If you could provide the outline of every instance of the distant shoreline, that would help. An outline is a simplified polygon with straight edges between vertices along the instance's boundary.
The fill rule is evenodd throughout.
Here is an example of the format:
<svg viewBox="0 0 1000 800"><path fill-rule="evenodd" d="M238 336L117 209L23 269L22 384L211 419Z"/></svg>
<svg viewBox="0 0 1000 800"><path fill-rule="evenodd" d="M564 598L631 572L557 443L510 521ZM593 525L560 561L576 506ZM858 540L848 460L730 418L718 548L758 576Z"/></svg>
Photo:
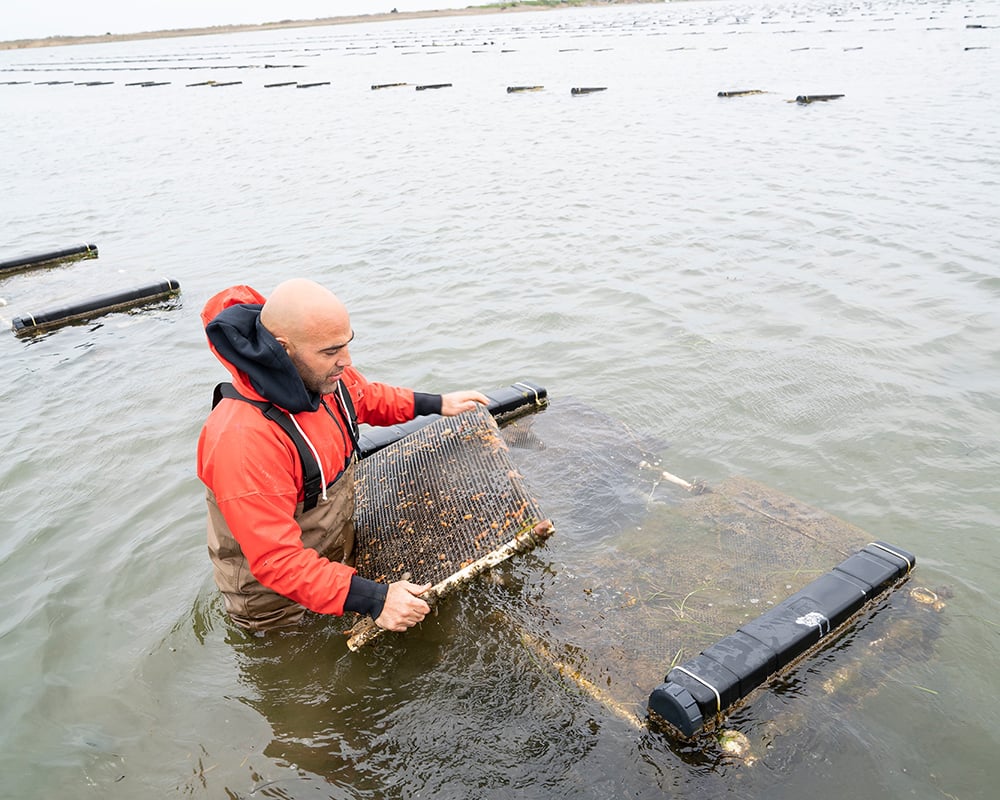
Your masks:
<svg viewBox="0 0 1000 800"><path fill-rule="evenodd" d="M383 22L446 17L476 16L488 14L559 10L569 8L645 3L669 2L670 0L584 0L556 5L499 4L491 6L472 6L461 9L453 9L401 12L394 12L321 18L310 20L284 20L275 22L240 24L116 34L68 36L54 36L38 39L25 39L0 41L0 50L24 49L85 44L90 44L213 35L375 22Z"/></svg>

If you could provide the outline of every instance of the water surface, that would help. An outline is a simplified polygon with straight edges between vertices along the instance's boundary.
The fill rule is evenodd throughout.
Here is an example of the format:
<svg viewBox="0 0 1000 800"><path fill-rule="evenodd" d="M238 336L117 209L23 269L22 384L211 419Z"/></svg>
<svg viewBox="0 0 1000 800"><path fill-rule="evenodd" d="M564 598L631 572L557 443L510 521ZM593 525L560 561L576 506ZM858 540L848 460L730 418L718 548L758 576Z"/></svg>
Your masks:
<svg viewBox="0 0 1000 800"><path fill-rule="evenodd" d="M721 797L988 797L995 769L998 633L997 576L1000 271L996 268L998 184L997 99L1000 14L994 2L792 4L717 1L444 19L0 53L0 92L2 258L86 241L98 244L101 258L0 280L3 324L26 312L167 277L181 281L180 303L136 314L120 314L30 340L2 339L0 543L3 785L10 797ZM549 388L552 416L576 454L558 474L537 470L535 488L559 530L547 547L505 571L505 585L476 587L413 633L364 654L348 656L338 625L315 624L297 636L251 644L228 628L210 576L194 447L215 383L226 376L206 348L198 314L208 296L241 282L264 292L293 275L331 286L352 308L356 361L368 377L433 392L533 380ZM875 694L775 747L753 769L637 731L570 681L546 671L502 621L529 607L564 616L580 612L567 587L654 515L640 457L708 484L745 474L917 554L921 584L951 590L935 647L898 662ZM818 709L835 653L798 672L792 687L741 710L733 724L757 734L785 709ZM835 102L795 104L801 94L844 94ZM613 425L625 425L635 441L606 440ZM719 90L765 90L765 94L719 99ZM507 94L511 85L544 85L540 92ZM328 86L264 88L284 80ZM608 91L573 97L576 86Z"/></svg>

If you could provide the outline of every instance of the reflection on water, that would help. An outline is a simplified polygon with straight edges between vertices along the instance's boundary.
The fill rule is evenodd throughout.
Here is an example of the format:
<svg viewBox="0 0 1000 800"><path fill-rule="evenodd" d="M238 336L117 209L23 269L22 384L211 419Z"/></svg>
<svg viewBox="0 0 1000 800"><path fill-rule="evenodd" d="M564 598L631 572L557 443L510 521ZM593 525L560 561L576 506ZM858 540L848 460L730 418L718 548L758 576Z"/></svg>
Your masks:
<svg viewBox="0 0 1000 800"><path fill-rule="evenodd" d="M341 635L322 623L301 633L255 640L231 630L222 636L232 650L240 684L237 699L268 721L269 737L244 753L243 769L225 774L210 773L214 753L204 761L206 788L225 787L239 797L268 788L282 797L304 797L321 788L332 796L407 796L427 792L445 796L539 796L538 775L543 774L560 787L556 794L584 791L600 776L578 774L588 759L624 759L627 774L604 779L603 790L627 786L642 797L672 788L684 797L711 797L738 787L755 795L791 797L804 786L801 770L817 779L842 780L861 793L885 746L878 733L856 723L861 709L900 701L899 687L913 680L913 666L932 656L938 616L898 592L819 655L781 679L728 718L727 729L743 732L752 750L738 756L723 750L712 733L686 744L624 722L574 682L537 659L530 647L518 646L515 631L521 603L510 599L511 586L476 587L413 637L399 637L390 645L379 645L360 660L348 658ZM818 756L826 752L854 760L867 777L838 775L839 767ZM919 787L929 779L926 769L912 771L907 780Z"/></svg>
<svg viewBox="0 0 1000 800"><path fill-rule="evenodd" d="M174 307L112 316L26 341L0 337L0 484L3 696L0 705L0 764L10 796L453 797L938 797L989 797L997 738L993 706L998 652L996 590L1000 279L995 268L997 24L990 1L787 5L723 0L514 14L0 53L0 158L2 258L90 240L100 258L0 280L0 318L170 276L184 292ZM205 555L203 491L194 473L194 444L219 378L197 318L204 300L224 286L243 282L265 291L295 274L323 281L347 300L358 336L355 356L368 377L430 391L532 380L547 387L553 405L512 439L512 452L558 532L545 546L456 597L416 631L348 656L340 621L314 621L297 636L243 640L226 623ZM680 746L635 725L609 704L608 660L624 686L630 660L605 616L639 597L687 612L710 600L629 576L666 578L681 568L662 545L686 493L656 478L661 469L713 488L740 474L917 554L912 583L952 592L936 617L898 591L839 640L728 719L755 750L752 768L708 740ZM629 702L639 706L651 687L636 661ZM797 94L844 93L832 102L796 105ZM719 90L765 89L765 93L720 99ZM603 93L572 97L572 86L608 86ZM544 91L507 94L506 86L538 84ZM328 86L264 88L286 80Z"/></svg>
<svg viewBox="0 0 1000 800"><path fill-rule="evenodd" d="M351 621L311 617L299 632L253 637L229 625L216 593L206 587L192 613L153 654L145 672L149 681L175 657L174 640L199 646L187 654L187 671L212 673L225 680L227 700L251 710L268 725L266 735L247 740L238 728L229 744L243 756L236 770L217 752L202 753L192 765L193 783L211 792L223 787L235 796L307 797L318 789L332 796L540 796L539 775L545 775L556 795L594 791L594 781L615 795L626 787L639 796L653 796L668 789L685 797L710 797L733 790L794 796L785 783L800 770L817 772L816 753L833 753L859 760L859 770L882 746L853 722L859 711L896 687L917 686L922 665L934 656L944 617L944 593L912 595L905 585L811 658L758 693L726 720L725 729L745 735L749 751L736 755L725 750L711 732L681 743L645 726L644 699L669 666L654 640L662 631L648 629L645 642L636 642L632 574L622 569L637 558L667 581L678 575L678 559L692 560L690 550L656 519L657 501L639 489L654 486L638 464L643 451L622 446L609 461L600 442L626 429L572 402L518 422L512 438L532 443L530 450L513 448L515 456L546 454L541 474L579 474L615 465L627 479L617 502L602 494L582 499L571 476L562 486L545 480L541 501L566 520L566 543L554 554L555 541L451 598L415 632L388 637L356 654L348 653L345 636ZM642 525L617 537L582 524L597 512L619 521L635 513ZM591 761L627 764L612 780L580 768ZM697 624L698 613L686 614L682 603L671 605L678 619ZM618 661L627 652L633 671L623 682ZM802 569L784 580L806 582L815 571ZM926 770L912 773L912 781L926 781ZM821 521L805 519L815 532Z"/></svg>

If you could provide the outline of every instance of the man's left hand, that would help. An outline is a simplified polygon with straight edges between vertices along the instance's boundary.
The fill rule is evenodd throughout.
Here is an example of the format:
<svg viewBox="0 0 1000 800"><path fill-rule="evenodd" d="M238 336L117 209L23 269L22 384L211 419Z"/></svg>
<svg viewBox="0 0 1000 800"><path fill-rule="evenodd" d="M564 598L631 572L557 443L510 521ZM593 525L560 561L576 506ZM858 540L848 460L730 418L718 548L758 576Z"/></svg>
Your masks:
<svg viewBox="0 0 1000 800"><path fill-rule="evenodd" d="M475 391L467 390L469 391L458 391L442 395L442 415L447 416L453 416L464 412L474 408L476 404L488 405L489 401L483 394Z"/></svg>

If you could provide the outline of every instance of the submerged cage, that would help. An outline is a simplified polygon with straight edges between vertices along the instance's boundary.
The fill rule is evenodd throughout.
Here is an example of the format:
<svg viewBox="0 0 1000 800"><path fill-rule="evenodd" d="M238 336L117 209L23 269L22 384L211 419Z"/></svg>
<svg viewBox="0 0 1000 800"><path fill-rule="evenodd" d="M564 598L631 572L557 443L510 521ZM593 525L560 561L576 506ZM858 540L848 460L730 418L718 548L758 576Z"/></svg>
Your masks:
<svg viewBox="0 0 1000 800"><path fill-rule="evenodd" d="M915 560L911 554L882 542L873 542L818 579L701 652L697 657L670 669L664 682L651 692L648 707L651 719L689 738L744 698L774 674L789 667L841 626L873 599L881 595L913 568Z"/></svg>
<svg viewBox="0 0 1000 800"><path fill-rule="evenodd" d="M831 640L907 578L916 560L902 549L876 541L857 527L754 481L735 476L712 486L688 482L645 462L646 452L629 430L589 409L561 403L559 410L527 416L500 428L492 416L521 415L548 403L540 386L518 384L493 394L509 395L509 402L433 422L373 448L358 467L356 565L361 576L384 582L405 579L434 586L424 597L432 605L468 580L546 539L553 530L522 478L522 470L538 486L545 505L557 504L571 527L575 516L613 520L615 503L640 498L643 512L634 516L636 526L603 536L597 548L561 555L575 564L559 571L567 578L546 583L544 598L506 608L501 618L539 666L551 669L627 721L688 738L720 726L731 711ZM915 618L898 621L865 653L887 663L888 647L922 647L933 642L938 623L914 608ZM944 604L924 588L899 593L896 606L940 609ZM860 679L876 665L844 662L843 655L830 684ZM382 632L367 618L353 629L349 647L357 650Z"/></svg>
<svg viewBox="0 0 1000 800"><path fill-rule="evenodd" d="M573 531L573 549L555 548L551 580L528 602L509 604L499 618L521 640L531 661L633 725L687 738L722 727L732 711L750 701L769 705L771 695L756 691L786 679L799 663L836 641L838 648L809 667L833 684L852 683L851 700L869 695L879 685L879 671L895 670L933 646L941 627L942 600L925 588L893 591L908 580L914 558L897 547L875 542L865 531L756 481L737 476L715 483L688 482L649 463L651 448L663 447L593 409L566 400L544 414L528 417L502 430L516 464L536 485L545 506ZM872 646L840 647L840 642L876 638Z"/></svg>

